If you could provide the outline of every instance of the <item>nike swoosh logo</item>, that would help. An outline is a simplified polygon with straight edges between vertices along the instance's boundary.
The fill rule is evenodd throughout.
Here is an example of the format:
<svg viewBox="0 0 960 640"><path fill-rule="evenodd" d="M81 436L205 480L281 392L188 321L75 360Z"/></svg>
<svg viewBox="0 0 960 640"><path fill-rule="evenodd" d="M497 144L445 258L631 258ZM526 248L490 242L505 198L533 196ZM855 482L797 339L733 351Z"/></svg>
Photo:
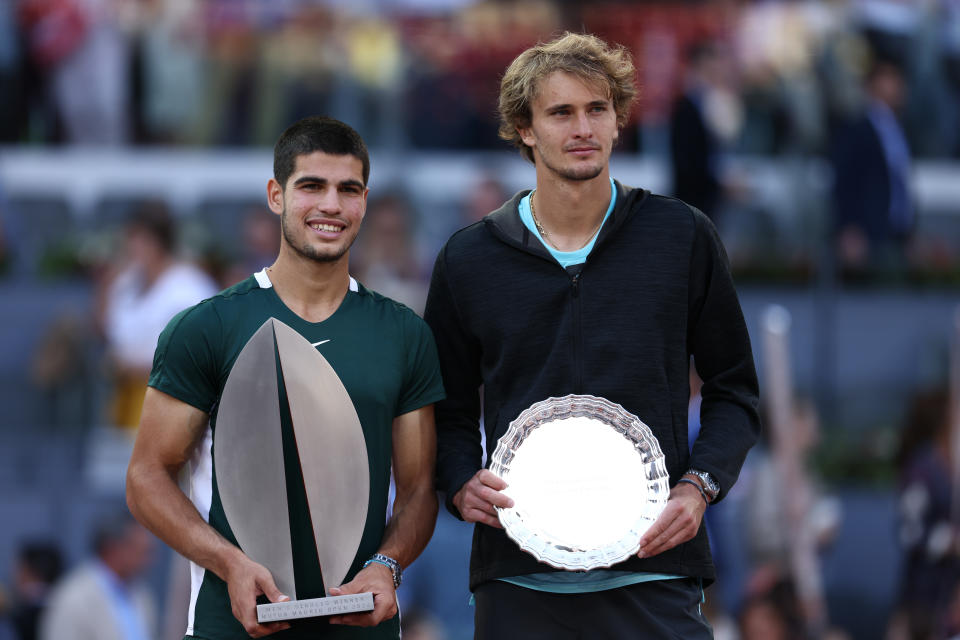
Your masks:
<svg viewBox="0 0 960 640"><path fill-rule="evenodd" d="M330 339L326 339L328 340L323 340L318 342L312 343L311 342L311 346L315 347L326 343L330 341Z"/></svg>

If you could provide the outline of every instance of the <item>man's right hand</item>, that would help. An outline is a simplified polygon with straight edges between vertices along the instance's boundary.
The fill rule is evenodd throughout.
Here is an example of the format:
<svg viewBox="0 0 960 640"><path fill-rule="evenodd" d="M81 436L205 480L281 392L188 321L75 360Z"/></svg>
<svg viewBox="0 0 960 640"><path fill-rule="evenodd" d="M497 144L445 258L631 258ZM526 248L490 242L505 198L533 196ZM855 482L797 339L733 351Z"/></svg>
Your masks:
<svg viewBox="0 0 960 640"><path fill-rule="evenodd" d="M257 596L264 595L272 602L280 602L290 600L277 587L270 572L263 566L245 557L232 566L226 577L233 615L244 627L250 637L260 638L291 627L289 623L285 622L258 623L256 610Z"/></svg>
<svg viewBox="0 0 960 640"><path fill-rule="evenodd" d="M272 602L288 599L277 587L269 571L249 558L234 544L228 541L203 518L178 484L177 475L203 441L209 425L209 414L165 393L151 387L146 390L139 429L127 472L127 502L132 514L157 536L182 555L213 572L227 583L232 612L250 636L259 638L290 627L288 623L257 624L256 598L264 594Z"/></svg>
<svg viewBox="0 0 960 640"><path fill-rule="evenodd" d="M509 508L514 506L513 500L501 492L507 487L507 482L487 469L481 469L455 494L452 501L459 511L463 519L468 522L477 522L498 528L502 528L495 507Z"/></svg>

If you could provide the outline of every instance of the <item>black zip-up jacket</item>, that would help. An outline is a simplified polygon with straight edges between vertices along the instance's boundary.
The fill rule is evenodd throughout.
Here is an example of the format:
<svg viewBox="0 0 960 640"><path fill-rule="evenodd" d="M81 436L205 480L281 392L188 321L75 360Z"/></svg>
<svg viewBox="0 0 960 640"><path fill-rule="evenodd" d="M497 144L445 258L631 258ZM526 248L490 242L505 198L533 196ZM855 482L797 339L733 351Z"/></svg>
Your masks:
<svg viewBox="0 0 960 640"><path fill-rule="evenodd" d="M480 221L455 233L440 252L434 270L424 316L435 334L447 398L436 405L438 488L446 493L448 510L460 517L450 499L481 467L482 453L479 429L481 384L488 459L511 421L534 402L571 393L601 396L623 406L653 429L665 456L671 486L691 467L709 472L721 485L720 499L736 481L745 456L759 435L757 380L748 333L728 268L726 256L713 225L701 212L678 200L617 184L617 202L584 264L565 271L521 221L517 207L526 190ZM500 529L478 524L474 531L469 587L492 579L554 570L523 551ZM703 525L693 540L649 559L628 558L614 569L670 573L714 579L714 570ZM688 366L691 354L703 380L700 436L688 455L687 420L689 392Z"/></svg>

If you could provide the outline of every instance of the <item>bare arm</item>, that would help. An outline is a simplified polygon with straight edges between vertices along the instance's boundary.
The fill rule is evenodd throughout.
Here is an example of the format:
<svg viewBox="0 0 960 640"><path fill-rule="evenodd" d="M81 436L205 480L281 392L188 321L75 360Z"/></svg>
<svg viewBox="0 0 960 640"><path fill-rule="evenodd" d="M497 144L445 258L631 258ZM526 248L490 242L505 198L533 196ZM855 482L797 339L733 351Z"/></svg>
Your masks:
<svg viewBox="0 0 960 640"><path fill-rule="evenodd" d="M409 566L425 547L433 532L438 509L438 503L434 483L434 472L436 445L433 405L429 405L395 418L393 422L393 469L396 491L392 516L387 526L379 552L398 561L403 568ZM331 623L365 626L372 626L394 616L397 610L391 570L384 565L373 563L358 573L354 579L340 588L330 590L331 594L373 591L376 607L372 613L331 617Z"/></svg>
<svg viewBox="0 0 960 640"><path fill-rule="evenodd" d="M237 547L224 538L204 520L177 483L177 475L202 440L207 427L208 414L153 388L147 388L140 425L127 473L127 502L132 513L140 522L171 547L189 559L213 572L227 583L234 615L252 637L261 637L288 627L287 623L256 624L255 598L263 593L273 602L286 598L277 588L268 570L250 559Z"/></svg>

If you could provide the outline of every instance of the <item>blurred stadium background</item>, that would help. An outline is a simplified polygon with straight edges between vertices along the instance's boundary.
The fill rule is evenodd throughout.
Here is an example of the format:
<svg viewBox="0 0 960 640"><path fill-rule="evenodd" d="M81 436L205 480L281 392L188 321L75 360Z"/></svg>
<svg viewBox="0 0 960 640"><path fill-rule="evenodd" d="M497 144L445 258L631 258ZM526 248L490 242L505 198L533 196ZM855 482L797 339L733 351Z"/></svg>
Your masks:
<svg viewBox="0 0 960 640"><path fill-rule="evenodd" d="M166 204L179 225L179 254L202 265L223 287L261 266L247 222L263 210L273 142L285 127L301 116L327 113L357 127L372 149L371 202L354 258L360 281L419 308L436 252L451 232L488 212L516 190L533 186L534 170L495 136L499 75L517 52L564 29L589 31L632 50L641 96L613 159L614 177L667 195L675 191L673 107L696 79L697 50L712 56L706 93L711 163L719 192L711 211L727 246L763 381L769 376L760 324L770 304L790 312L789 355L794 397L804 399L819 417L819 439L804 459L811 482L830 500L830 536L820 548L820 567L831 623L856 640L883 638L896 608L905 555L898 458L916 398L947 386L960 290L960 0L881 0L637 2L546 0L3 0L0 4L0 548L0 609L15 602L14 574L18 549L27 540L53 540L71 565L87 556L90 524L119 501L130 432L110 428L106 409L112 386L107 345L95 322L95 302L105 274L119 260L125 219L146 201ZM838 246L833 163L844 127L865 105L864 80L876 61L892 63L904 74L905 100L897 115L910 149L911 230L894 243L892 259L848 262ZM471 637L466 578L470 528L442 514L435 539L401 596L436 639ZM168 605L170 552L159 553L149 578L159 605ZM726 596L714 615L735 617L739 593ZM744 587L742 577L725 578L711 592ZM749 525L743 515L726 526L746 539ZM717 551L736 573L736 551Z"/></svg>

